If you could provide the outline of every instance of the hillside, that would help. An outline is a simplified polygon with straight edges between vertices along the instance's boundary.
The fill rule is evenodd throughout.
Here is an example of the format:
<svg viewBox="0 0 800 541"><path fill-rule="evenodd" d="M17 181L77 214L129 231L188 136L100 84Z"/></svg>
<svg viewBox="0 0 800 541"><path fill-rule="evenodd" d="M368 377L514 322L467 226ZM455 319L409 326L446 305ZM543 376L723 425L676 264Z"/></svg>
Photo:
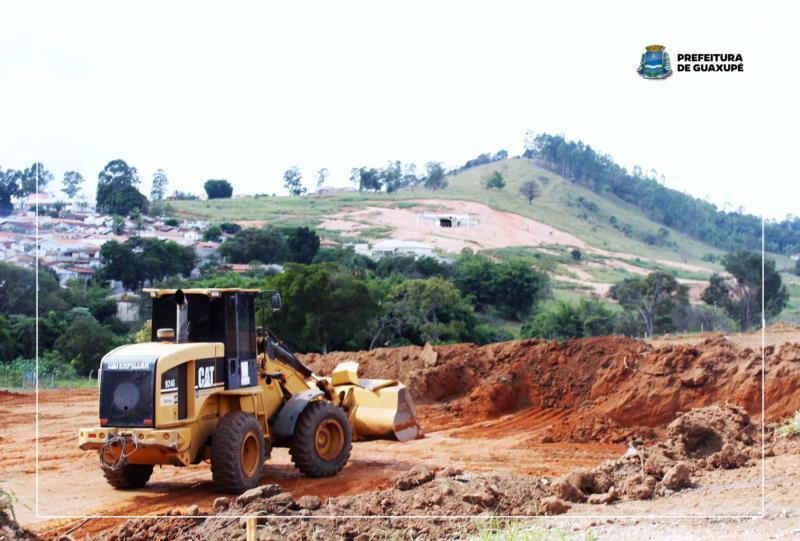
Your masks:
<svg viewBox="0 0 800 541"><path fill-rule="evenodd" d="M401 190L392 194L345 192L331 195L295 197L244 197L227 200L170 201L178 214L216 221L231 220L245 224L308 225L315 227L322 235L333 240L364 243L389 238L421 241L433 245L441 255L454 254L466 247L501 257L518 256L532 258L549 271L554 280L557 299L593 293L603 296L613 283L624 278L661 269L671 272L690 287L690 297L696 302L711 273L721 269L715 261L724 252L650 220L639 209L612 196L603 196L536 166L531 159L513 158L470 168L449 176L447 189L432 191L420 188ZM422 213L468 213L480 223L471 227L442 228L418 218ZM530 205L519 193L520 186L527 180L537 180L541 193ZM501 190L486 190L482 180L494 171L500 171L507 185ZM789 268L790 259L775 255L779 268ZM570 253L574 247L581 251L581 261L575 261Z"/></svg>

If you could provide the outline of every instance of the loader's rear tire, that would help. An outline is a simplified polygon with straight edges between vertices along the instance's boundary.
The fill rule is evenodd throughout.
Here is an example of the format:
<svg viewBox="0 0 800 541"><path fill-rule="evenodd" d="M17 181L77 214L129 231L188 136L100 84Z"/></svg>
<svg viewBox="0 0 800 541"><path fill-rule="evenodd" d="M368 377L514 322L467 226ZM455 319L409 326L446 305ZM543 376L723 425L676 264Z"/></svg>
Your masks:
<svg viewBox="0 0 800 541"><path fill-rule="evenodd" d="M214 483L216 490L233 493L240 493L257 486L264 468L266 448L263 431L258 421L253 415L242 412L231 412L224 416L219 423L215 434L212 440L211 461L211 468Z"/></svg>
<svg viewBox="0 0 800 541"><path fill-rule="evenodd" d="M116 469L104 466L101 466L106 481L115 488L120 489L136 489L145 486L152 474L154 467L153 465L135 464L126 464Z"/></svg>
<svg viewBox="0 0 800 541"><path fill-rule="evenodd" d="M289 450L293 463L305 475L311 477L330 477L339 472L347 462L350 456L352 435L349 422L343 409L325 400L310 402L298 419L290 444Z"/></svg>

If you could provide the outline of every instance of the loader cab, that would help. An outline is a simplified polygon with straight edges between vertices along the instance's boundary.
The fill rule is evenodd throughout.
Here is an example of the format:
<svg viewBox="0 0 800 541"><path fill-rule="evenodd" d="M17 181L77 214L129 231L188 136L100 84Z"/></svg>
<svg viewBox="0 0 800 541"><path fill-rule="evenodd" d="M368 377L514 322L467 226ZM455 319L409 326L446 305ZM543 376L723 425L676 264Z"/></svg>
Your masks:
<svg viewBox="0 0 800 541"><path fill-rule="evenodd" d="M255 314L257 301L262 291L247 289L181 289L175 290L149 290L152 300L152 342L194 343L221 343L224 347L223 358L196 360L198 370L213 366L214 370L207 373L215 375L209 379L198 373L198 382L209 380L209 386L223 379L226 390L258 385ZM274 293L270 298L274 307Z"/></svg>

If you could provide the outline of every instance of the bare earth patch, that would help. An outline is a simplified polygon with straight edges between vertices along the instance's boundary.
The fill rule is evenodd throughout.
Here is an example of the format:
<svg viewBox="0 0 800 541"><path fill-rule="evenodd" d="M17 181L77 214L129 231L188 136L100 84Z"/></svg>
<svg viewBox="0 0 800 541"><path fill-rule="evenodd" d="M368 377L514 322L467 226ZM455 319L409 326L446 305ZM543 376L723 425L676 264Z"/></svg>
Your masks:
<svg viewBox="0 0 800 541"><path fill-rule="evenodd" d="M498 211L476 202L421 199L414 201L420 207L396 208L369 206L358 209L348 209L333 215L319 224L321 228L353 235L368 227L383 226L391 228L393 238L428 243L445 252L458 254L463 248L486 249L519 246L535 246L549 244L559 244L588 249L588 245L577 237L540 222L511 213ZM467 214L481 223L470 227L441 228L437 223L418 219L418 215L425 212Z"/></svg>

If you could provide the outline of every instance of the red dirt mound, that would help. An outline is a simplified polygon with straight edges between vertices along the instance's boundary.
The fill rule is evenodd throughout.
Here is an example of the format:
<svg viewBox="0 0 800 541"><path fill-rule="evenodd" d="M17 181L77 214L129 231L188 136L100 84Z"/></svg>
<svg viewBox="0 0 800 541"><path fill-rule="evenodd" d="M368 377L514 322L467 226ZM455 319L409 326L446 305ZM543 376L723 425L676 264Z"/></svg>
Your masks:
<svg viewBox="0 0 800 541"><path fill-rule="evenodd" d="M619 498L638 499L649 499L691 486L691 475L699 470L724 468L729 469L743 467L760 454L758 429L751 421L749 416L743 409L730 405L723 408L716 406L697 409L681 415L668 425L666 439L650 447L639 442L632 444L625 456L615 461L609 461L593 469L575 471L557 480L553 485L551 492L554 497L569 502L609 503Z"/></svg>
<svg viewBox="0 0 800 541"><path fill-rule="evenodd" d="M377 532L403 532L402 537L432 539L460 538L476 529L476 525L461 521L433 520L434 516L561 514L570 508L570 502L605 504L621 499L650 499L692 486L692 473L700 469L744 466L754 448L756 428L744 410L730 406L704 408L681 415L668 426L668 439L650 448L634 448L622 458L591 469L576 470L552 483L548 478L509 475L465 473L457 469L417 467L396 477L392 487L359 495L329 498L323 503L317 496L304 496L297 499L274 483L257 487L232 500L224 497L214 501L211 517L204 516L197 507L168 513L175 517L165 520L146 519L127 522L101 536L100 540L147 539L169 541L173 539L231 539L241 537L246 523L240 515L256 516L262 532L259 537L290 539L368 539ZM280 515L282 520L269 520L268 515ZM343 516L387 518L329 518ZM181 517L183 513L197 518Z"/></svg>
<svg viewBox="0 0 800 541"><path fill-rule="evenodd" d="M612 336L564 341L523 340L480 346L465 344L421 348L413 346L353 353L342 352L325 355L306 355L303 360L320 373L327 373L344 360L357 360L365 377L386 377L400 380L408 384L419 404L434 404L447 411L448 415L432 415L430 429L469 424L526 408L564 411L546 437L548 441L624 441L635 435L651 438L680 412L717 403L733 403L759 415L761 400L761 352L739 346L719 334L697 345L667 344L657 347L647 342ZM787 416L800 408L800 395L794 391L800 386L800 344L785 344L776 350L772 345L765 348L767 421Z"/></svg>
<svg viewBox="0 0 800 541"><path fill-rule="evenodd" d="M442 539L459 538L466 531L474 531L476 526L468 521L438 520L427 518L435 515L460 516L484 513L499 514L536 514L538 501L546 495L547 485L542 479L505 475L469 474L452 468L432 469L420 467L396 477L393 487L356 496L344 496L328 499L324 502L312 495L296 499L276 485L266 485L253 489L234 499L220 498L214 504L214 518L188 518L177 516L173 519L129 521L101 536L99 540L147 539L169 541L176 539L236 539L243 535L245 522L237 517L243 515L281 515L282 520L258 519L260 538L300 540L367 539L388 537L393 531L397 538L422 539ZM344 516L364 517L410 515L412 518L318 518ZM196 507L183 514L200 515ZM294 516L301 520L286 520Z"/></svg>

